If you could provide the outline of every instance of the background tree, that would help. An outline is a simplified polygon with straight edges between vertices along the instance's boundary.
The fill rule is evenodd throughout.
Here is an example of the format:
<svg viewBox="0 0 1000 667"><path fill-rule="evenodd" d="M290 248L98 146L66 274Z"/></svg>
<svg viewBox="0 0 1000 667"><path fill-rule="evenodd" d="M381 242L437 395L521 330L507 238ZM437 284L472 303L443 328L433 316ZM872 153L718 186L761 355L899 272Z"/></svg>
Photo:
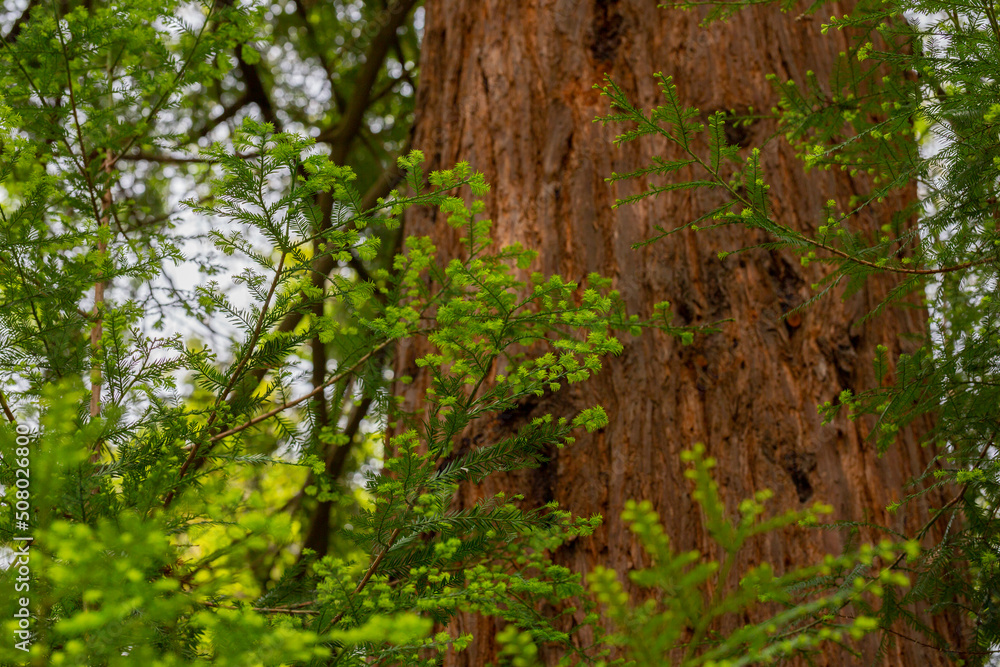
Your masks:
<svg viewBox="0 0 1000 667"><path fill-rule="evenodd" d="M781 319L781 315L806 301L827 270L821 265L802 266L795 256L767 248L721 263L717 252L770 241L766 232L730 227L704 237L680 233L633 250L662 229L700 221L728 201L721 193L687 187L663 193L642 205L611 209L616 199L637 193L634 183L607 185L604 178L644 167L653 157L677 161L688 157L676 146L655 137L608 152L612 135L591 121L607 112L607 101L591 88L608 72L634 103L645 107L661 103L652 72L671 74L685 105L702 109L703 121L718 110L743 121L726 126L726 139L743 153L760 144L775 218L794 230L813 231L827 219L827 199L844 208L874 187L867 174L804 173L791 146L770 139L777 129L773 119L761 115L778 101L766 77L775 72L780 79L829 81L840 70L838 52L851 50L851 40L842 33L821 39L818 19L779 12L777 7L753 7L705 30L698 24L708 11L663 10L649 3L622 0L590 3L428 2L414 145L424 148L433 164L446 164L460 155L482 168L495 187L488 204L498 242L520 241L540 249L544 266L572 277L596 271L613 278L630 311L649 314L656 302L671 300L678 324L707 324L731 317L721 333L698 338L687 348L657 334L629 340L606 374L574 393L529 401L499 416L493 425L467 432L464 448L492 441L534 415L596 401L606 406L611 422L568 455L561 452L542 468L481 487L464 486L461 498L467 506L499 486L517 488L537 503L556 500L576 514L600 513L609 520L593 540L572 542L557 555L558 561L584 571L597 563L628 571L643 559L618 519L628 499L651 499L670 535L682 548L707 549L705 533L676 461L677 452L700 440L716 460L724 496L733 500L772 488L779 506L792 508L818 499L833 505L835 518L885 525L905 535L926 523L929 505L946 501L935 492L892 515L885 508L905 495L904 485L934 462L932 451L919 445L931 422L924 416L900 431L895 445L881 458L868 435L874 421L841 416L825 427L815 406L876 383L870 360L882 344L892 355L911 349L904 336L924 333L926 313L919 308L899 309L862 321L895 287L893 278L876 278L851 297ZM842 548L848 534L802 530L761 539L743 553L741 566L766 561L782 567L806 563ZM862 229L913 224L897 215L916 197L913 182L859 216ZM886 664L946 664L946 654L906 640L894 642L879 658ZM455 664L483 664L494 653L488 622L467 615L455 626L478 640ZM408 233L429 234L448 256L461 256L460 246L431 213L415 213L406 221ZM932 628L952 647L962 647L965 625L952 614L935 617ZM416 341L397 358L397 373L421 377L413 362L421 349ZM407 389L408 405L419 407L426 377ZM813 657L819 664L844 664L836 652ZM692 166L680 167L676 178L696 180Z"/></svg>
<svg viewBox="0 0 1000 667"><path fill-rule="evenodd" d="M206 183L212 162L197 154L212 142L231 139L243 119L254 116L272 124L277 131L297 131L313 137L332 162L353 167L366 209L399 184L402 174L395 160L407 151L416 81L418 34L414 24L415 0L395 2L301 2L261 5L258 15L245 17L242 33L214 57L219 70L214 78L194 77L173 89L173 96L142 134L127 138L111 134L103 139L116 158L107 193L119 210L114 221L117 231L137 247L154 242L166 227L184 218L180 200L193 195L207 197ZM366 420L378 393L358 394L358 386L344 381L331 392L318 392L309 405L312 433L308 451L326 462L325 475L341 481L372 458L371 442L364 437L373 424ZM304 546L322 555L329 549L329 537L353 510L351 505L335 509L330 500L318 500L302 492L316 481L310 477L291 501L288 510L302 519L305 530ZM322 288L329 275L347 274L366 280L373 269L388 266L402 236L387 231L384 252L367 262L356 255L342 260L317 252L313 276L315 287ZM168 267L167 273L141 301L143 312L163 326L165 314L191 300L192 283ZM313 338L304 360L315 369L311 382L314 389L323 384L330 368L349 352L331 342ZM212 262L204 229L190 222L181 225L187 238L179 247L189 259ZM42 3L30 2L11 16L5 44L13 49L32 15L41 18L49 8ZM192 334L222 343L230 333L221 323L191 318ZM281 332L292 333L309 318L295 311L280 324ZM179 26L196 18L198 5L185 5L176 18ZM324 198L320 229L328 228L334 211L330 197ZM313 317L338 314L333 305L315 302ZM210 16L240 3L220 2L205 9ZM261 554L260 573L264 579L273 554ZM274 453L274 441L261 440L259 453ZM119 281L103 285L102 289L131 289ZM209 22L208 31L226 31L226 25ZM90 329L79 320L66 332ZM77 4L64 2L61 12L73 11ZM260 382L264 373L258 368L252 376ZM331 525L330 512L339 513Z"/></svg>

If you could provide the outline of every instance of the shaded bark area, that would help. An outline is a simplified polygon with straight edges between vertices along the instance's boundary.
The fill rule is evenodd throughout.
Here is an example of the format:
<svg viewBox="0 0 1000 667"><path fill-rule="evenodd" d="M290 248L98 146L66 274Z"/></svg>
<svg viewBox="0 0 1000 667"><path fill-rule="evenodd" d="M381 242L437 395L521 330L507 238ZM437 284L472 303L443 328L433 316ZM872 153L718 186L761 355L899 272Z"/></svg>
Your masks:
<svg viewBox="0 0 1000 667"><path fill-rule="evenodd" d="M463 446L491 442L546 411L562 416L599 402L608 410L610 426L557 453L545 467L462 489L462 505L502 489L523 494L531 505L555 499L577 515L603 514L606 524L594 537L567 545L556 559L580 572L601 564L622 571L644 565L642 553L619 518L627 499L651 499L676 548L712 552L678 454L700 441L718 461L717 478L729 506L765 487L776 492L771 508L801 507L819 501L833 505L836 519L869 520L912 535L927 520L927 507L914 505L890 517L884 507L904 494L904 483L929 465L933 453L919 446L919 433L907 432L883 459L865 439L870 425L842 419L823 427L815 407L846 389L871 387L874 347L880 343L899 353L901 333L922 331L925 314L918 309L893 310L860 326L852 324L881 301L892 285L882 280L845 302L831 297L787 322L780 315L808 298L823 269L816 264L804 269L794 257L759 250L720 261L716 253L765 240L739 228L679 234L637 251L630 246L654 234L654 225L676 226L721 203L720 195L707 190L674 192L641 205L612 210L614 199L637 192L638 183L608 186L605 177L645 165L651 156L679 157L666 142L651 138L616 150L611 143L615 130L592 122L607 111L606 99L593 89L607 71L645 108L662 102L651 73L673 74L683 100L708 115L719 109L769 109L775 102L766 74L802 80L811 68L823 81L848 43L843 35L820 36L819 20L761 7L738 15L725 24L699 28L700 13L658 9L651 0L428 0L414 146L426 152L431 170L467 160L494 185L487 201L497 243L520 242L541 252L539 269L579 281L592 271L611 277L632 311L648 316L654 303L670 299L680 325L734 318L722 331L686 347L660 334L621 338L626 350L592 381L476 426ZM829 172L804 175L789 146L775 140L762 151L777 217L794 228L811 229L824 219L823 205L830 197L845 205L851 195L867 192L869 183ZM762 538L748 547L738 569L768 561L780 572L842 550L844 534L800 529ZM475 644L449 664L478 666L493 659L493 624L463 615L453 630L475 634ZM431 211L417 211L406 220L407 234L432 236L444 256L461 253L455 237ZM418 409L427 383L413 361L427 350L408 342L399 350L396 372L417 378L405 391L408 409ZM948 665L944 654L901 639L882 664ZM761 121L729 137L742 146L761 145L775 130L773 123ZM877 230L900 205L899 199L869 210L859 222ZM936 628L958 648L963 628L954 618L941 618ZM854 664L847 654L816 656L816 664ZM843 14L845 8L835 3L827 13Z"/></svg>

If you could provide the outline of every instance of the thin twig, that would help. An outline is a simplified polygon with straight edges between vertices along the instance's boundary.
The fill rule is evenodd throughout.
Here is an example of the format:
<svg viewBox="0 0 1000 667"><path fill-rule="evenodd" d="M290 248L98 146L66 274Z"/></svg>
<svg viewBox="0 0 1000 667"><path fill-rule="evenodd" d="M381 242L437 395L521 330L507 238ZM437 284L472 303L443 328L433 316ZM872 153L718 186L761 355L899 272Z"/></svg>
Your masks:
<svg viewBox="0 0 1000 667"><path fill-rule="evenodd" d="M13 413L10 408L5 396L2 390L0 390L0 405L5 415L11 424L16 424L16 419Z"/></svg>
<svg viewBox="0 0 1000 667"><path fill-rule="evenodd" d="M162 164L215 164L219 161L213 158L197 157L186 157L163 155L141 151L123 156L119 158L120 161L133 162L152 162Z"/></svg>
<svg viewBox="0 0 1000 667"><path fill-rule="evenodd" d="M993 655L1000 652L1000 651L979 651L959 650L944 648L923 642L906 635L887 627L880 626L880 630L884 631L921 646L945 653L960 655ZM837 617L855 621L856 617L850 615L837 613Z"/></svg>
<svg viewBox="0 0 1000 667"><path fill-rule="evenodd" d="M393 341L387 340L377 346L367 353L349 368L333 376L322 385L296 399L287 402L271 410L228 430L211 437L209 442L214 443L270 418L311 398L329 386L343 379L378 352L389 345Z"/></svg>
<svg viewBox="0 0 1000 667"><path fill-rule="evenodd" d="M971 481L964 484L956 495L936 512L933 517L926 522L917 533L917 539L921 539L945 512L957 503L962 499L970 486ZM997 434L996 429L982 450L973 468L974 469L980 465L995 442ZM893 562L888 569L895 569L902 561L906 554L904 551Z"/></svg>
<svg viewBox="0 0 1000 667"><path fill-rule="evenodd" d="M186 74L208 26L215 11L216 3L213 2L195 39L188 56L170 84L158 101L150 110L147 117L138 126L151 126L154 119L167 102L173 89L178 85ZM141 135L136 133L129 140L117 155L111 161L109 167L113 168L120 159L129 152L139 139Z"/></svg>
<svg viewBox="0 0 1000 667"><path fill-rule="evenodd" d="M294 609L290 607L250 607L251 610L258 612L291 614L314 615L321 613L320 611L312 610ZM225 605L209 602L203 602L205 606L222 609L241 610L246 608L229 605ZM311 600L308 604L312 604Z"/></svg>
<svg viewBox="0 0 1000 667"><path fill-rule="evenodd" d="M365 112L369 109L373 87L395 37L397 29L403 24L416 4L416 0L399 0L382 11L381 17L384 22L381 28L371 40L365 61L357 73L352 94L343 113L341 121L333 133L330 160L337 164L344 164L353 140L356 136L363 121Z"/></svg>
<svg viewBox="0 0 1000 667"><path fill-rule="evenodd" d="M233 389L236 383L241 377L241 373L251 357L262 332L263 326L270 303L281 277L287 252L283 250L267 295L260 312L256 326L246 347L245 352L232 373L228 382L217 398L206 424L206 428L211 428L215 421L222 403ZM201 443L196 443L191 449L179 472L179 481L184 478L188 470L197 457L200 450ZM174 490L170 490L164 501L164 505L168 507L174 497ZM214 443L216 439L211 439L208 443Z"/></svg>
<svg viewBox="0 0 1000 667"><path fill-rule="evenodd" d="M90 334L90 341L92 353L90 417L95 418L100 415L101 407L101 395L103 383L103 367L101 359L101 348L103 333L103 312L105 297L105 282L100 275L94 286L94 304L92 314L93 323ZM102 197L101 215L99 219L98 243L97 247L101 261L107 250L107 243L101 235L101 229L108 226L110 219L110 213L113 204L111 191L110 166L111 152L109 148L106 154L106 160L102 166L109 179ZM99 458L100 446L100 440L97 440L91 455L92 460Z"/></svg>
<svg viewBox="0 0 1000 667"><path fill-rule="evenodd" d="M356 595L362 591L376 571L378 567L394 544L400 533L402 532L403 526L398 526L389 537L387 543L383 549L373 561L358 584L353 594ZM346 609L339 613L320 630L320 635L338 623L343 618L346 613Z"/></svg>

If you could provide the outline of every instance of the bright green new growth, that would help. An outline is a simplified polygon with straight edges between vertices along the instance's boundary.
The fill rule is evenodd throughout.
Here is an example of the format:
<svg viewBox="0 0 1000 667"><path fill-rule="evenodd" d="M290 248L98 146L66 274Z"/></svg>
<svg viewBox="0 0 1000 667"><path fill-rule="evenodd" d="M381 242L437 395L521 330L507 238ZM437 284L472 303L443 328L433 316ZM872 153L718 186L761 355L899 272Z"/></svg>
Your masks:
<svg viewBox="0 0 1000 667"><path fill-rule="evenodd" d="M651 560L651 566L629 572L627 577L640 592L641 602L632 602L615 572L598 566L589 576L589 586L612 622L615 630L603 642L624 648L631 664L726 667L772 662L801 653L821 651L825 643L847 644L878 628L876 619L862 615L845 620L836 613L848 604L868 609L871 598L881 597L889 586L908 586L908 577L889 568L874 565L875 561L892 562L900 553L915 555L916 543L905 545L905 552L887 542L875 548L865 544L855 555L827 556L823 563L779 574L766 562L740 573L734 586L733 568L743 546L755 536L797 524L814 525L821 514L830 514L832 508L818 504L806 511L791 510L769 519L761 519L768 491L740 502L738 515L730 519L710 472L715 460L705 457L703 445L682 454L689 467L684 474L695 483L693 496L701 508L709 535L725 556L721 563L698 551L675 552L649 501L628 502L623 517ZM766 620L740 626L745 613L758 612L760 606L772 613ZM718 624L732 628L725 635L711 629Z"/></svg>
<svg viewBox="0 0 1000 667"><path fill-rule="evenodd" d="M538 418L506 440L456 454L454 437L475 420L515 406L524 398L584 380L600 368L600 357L621 349L608 330L616 297L603 287L578 291L576 285L534 274L527 283L513 269L530 265L532 254L514 246L489 253L489 223L475 217L482 207L448 194L465 187L481 195L487 187L467 166L429 175L430 189L418 180L419 153L401 160L419 194L409 200L395 193L375 211L359 211L350 170L305 153L311 143L293 135L272 135L269 125L247 120L230 151L216 146L207 153L224 170L211 199L194 210L226 223L211 234L225 255L246 257L251 266L233 278L248 291L251 306L240 306L213 282L199 288L201 317L224 314L240 332L229 363L220 365L208 348L190 348L174 338L161 346L174 354L161 362L137 326L114 325L116 305L106 302L100 363L107 391L99 418L81 419L76 407L90 399L77 380L54 384L6 370L22 387L9 392L11 406L40 418L32 492L37 508L32 596L40 608L31 655L53 664L124 664L141 658L155 664L290 664L333 655L339 664L368 664L372 657L421 664L427 651L467 645L468 638L427 637L433 621L444 622L459 610L492 614L530 632L535 641L567 641L534 607L541 600L557 602L583 593L578 576L548 562L545 554L567 538L588 534L600 520L576 520L552 507L525 510L501 494L459 512L450 508L458 483L544 462L548 446L563 446L575 427L601 428L608 420L598 407L571 419ZM309 436L287 361L316 329L348 350L328 386L349 376L373 393L380 384L373 357L397 338L425 336L438 350L419 361L433 370L426 414L400 418L411 426L392 438L384 470L368 476L362 507L349 534L357 549L313 563L279 556L273 566L284 574L274 587L262 591L245 570L257 553L293 543L294 532L268 485L309 460L253 452L250 437L263 424L291 443ZM377 212L389 208L397 215L415 203L438 206L468 237L469 256L440 267L428 239L414 239L375 285L335 277L325 291L310 290L308 244L319 235L321 252L365 254L374 240L361 230L395 222ZM7 339L29 367L46 368L51 361L30 349L44 349L46 333L21 323L21 336ZM280 332L282 319L318 298L338 304L338 315L310 320L303 331ZM346 212L340 225L315 233L315 194L330 191ZM171 386L174 372L186 371L201 390L191 401L170 401L150 388ZM48 209L41 192L34 207L20 206L10 218L44 229ZM6 242L27 271L46 270L13 233ZM264 489L247 487L247 466L262 466ZM501 362L505 379L485 386L487 374ZM550 343L554 353L527 355L533 343ZM4 523L7 536L17 532L11 510ZM14 451L12 430L5 429L5 451ZM384 311L372 305L371 293L383 294ZM276 197L268 184L275 180L285 185ZM20 656L4 645L4 660ZM320 475L325 494L337 494ZM33 411L31 396L43 398Z"/></svg>

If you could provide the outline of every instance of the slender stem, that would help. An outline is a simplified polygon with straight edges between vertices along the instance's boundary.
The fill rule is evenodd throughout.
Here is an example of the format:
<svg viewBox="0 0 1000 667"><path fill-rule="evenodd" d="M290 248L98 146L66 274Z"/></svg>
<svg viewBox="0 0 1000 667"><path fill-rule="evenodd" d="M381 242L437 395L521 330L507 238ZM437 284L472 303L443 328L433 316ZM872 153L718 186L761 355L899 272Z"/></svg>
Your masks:
<svg viewBox="0 0 1000 667"><path fill-rule="evenodd" d="M294 609L293 606L307 606L304 604L302 605L294 605L287 607L249 607L255 612L273 613L309 615L318 615L320 611L303 609ZM209 607L223 609L239 610L244 608L231 605L225 605L209 602L202 603ZM312 600L307 604L313 604Z"/></svg>
<svg viewBox="0 0 1000 667"><path fill-rule="evenodd" d="M76 99L70 58L61 27L61 20L58 15L58 11L54 10L57 26L57 34L66 68L67 87L70 103L70 108L77 137L77 141L80 152L80 161L77 167L87 184L88 193L95 219L99 221L102 217L96 194L96 186L87 167L87 153ZM65 144L70 148L68 139Z"/></svg>
<svg viewBox="0 0 1000 667"><path fill-rule="evenodd" d="M283 250L267 295L254 330L242 356L225 387L219 394L212 411L207 421L206 428L210 428L214 423L218 415L218 411L221 405L241 377L242 371L252 356L253 351L259 339L270 303L281 277L287 252ZM179 479L183 479L198 455L201 443L195 443L179 472ZM174 491L170 491L165 500L165 505L169 505L174 496ZM213 444L216 440L213 437L209 442Z"/></svg>
<svg viewBox="0 0 1000 667"><path fill-rule="evenodd" d="M803 236L802 239L809 244L860 265L875 269L910 275L935 275L949 273L966 269L997 261L1000 257L993 256L963 263L934 269L911 269L902 267L882 266L876 263L867 261L811 238Z"/></svg>
<svg viewBox="0 0 1000 667"><path fill-rule="evenodd" d="M11 424L16 424L16 419L13 413L10 408L6 398L2 390L0 390L0 408L2 408L4 414L7 418Z"/></svg>
<svg viewBox="0 0 1000 667"><path fill-rule="evenodd" d="M939 652L943 652L952 655L994 655L1000 652L999 650L979 651L957 650L929 644L916 639L887 627L880 627L881 630L889 633L916 644ZM838 617L851 620L854 620L858 617L845 614L837 614Z"/></svg>
<svg viewBox="0 0 1000 667"><path fill-rule="evenodd" d="M31 11L35 8L36 4L34 0L29 1L20 15L14 22L7 34L0 39L5 45L10 45L15 42L29 19Z"/></svg>
<svg viewBox="0 0 1000 667"><path fill-rule="evenodd" d="M90 415L92 419L99 417L101 410L101 397L103 384L102 341L106 283L102 268L94 287L94 304L92 314L93 323L90 334L90 339L92 355ZM109 227L113 212L112 186L114 166L112 160L112 150L107 148L101 168L107 178L101 198L101 210L98 220L98 237L97 242L98 260L103 266L107 249L105 229ZM106 69L108 90L114 90L114 69L117 59L112 60L109 53L109 61ZM90 459L94 464L99 461L103 441L99 438L93 444ZM82 151L83 139L78 120L77 127ZM108 107L113 107L113 100L109 92ZM70 63L67 58L67 71ZM70 75L70 87L73 79ZM74 115L76 110L74 103Z"/></svg>
<svg viewBox="0 0 1000 667"><path fill-rule="evenodd" d="M94 284L94 304L91 316L93 322L90 333L90 342L92 354L90 417L95 418L100 415L101 407L101 396L103 381L103 368L101 360L101 343L103 335L103 315L105 299L105 282L102 275ZM97 250L99 254L99 261L103 261L107 248L107 243L102 234L103 228L108 226L113 203L111 190L110 167L111 152L109 148L106 153L106 160L102 166L109 179L102 197L101 214L99 221ZM98 440L95 444L95 450L92 454L92 458L99 456L100 445Z"/></svg>
<svg viewBox="0 0 1000 667"><path fill-rule="evenodd" d="M969 487L971 482L966 482L960 489L958 493L935 513L917 532L917 539L921 539L946 511L963 499ZM974 470L980 465L996 441L997 431L995 431L982 450L973 467ZM893 562L888 569L895 569L902 561L906 554L903 552Z"/></svg>
<svg viewBox="0 0 1000 667"><path fill-rule="evenodd" d="M343 379L378 352L388 346L393 341L385 341L374 348L363 356L352 366L333 376L322 385L296 399L287 402L267 412L257 416L237 426L210 437L209 442L214 443L270 418L284 411L308 400L329 386Z"/></svg>
<svg viewBox="0 0 1000 667"><path fill-rule="evenodd" d="M404 526L398 526L389 537L387 543L380 553L372 562L355 589L354 596L362 591L390 550L401 532ZM338 623L346 613L346 608L336 615L320 632L321 634Z"/></svg>
<svg viewBox="0 0 1000 667"><path fill-rule="evenodd" d="M708 606L697 625L691 641L688 643L682 663L686 663L688 659L693 656L715 616L713 612L721 601L731 569L735 561L735 552L729 552L716 579L717 584Z"/></svg>

